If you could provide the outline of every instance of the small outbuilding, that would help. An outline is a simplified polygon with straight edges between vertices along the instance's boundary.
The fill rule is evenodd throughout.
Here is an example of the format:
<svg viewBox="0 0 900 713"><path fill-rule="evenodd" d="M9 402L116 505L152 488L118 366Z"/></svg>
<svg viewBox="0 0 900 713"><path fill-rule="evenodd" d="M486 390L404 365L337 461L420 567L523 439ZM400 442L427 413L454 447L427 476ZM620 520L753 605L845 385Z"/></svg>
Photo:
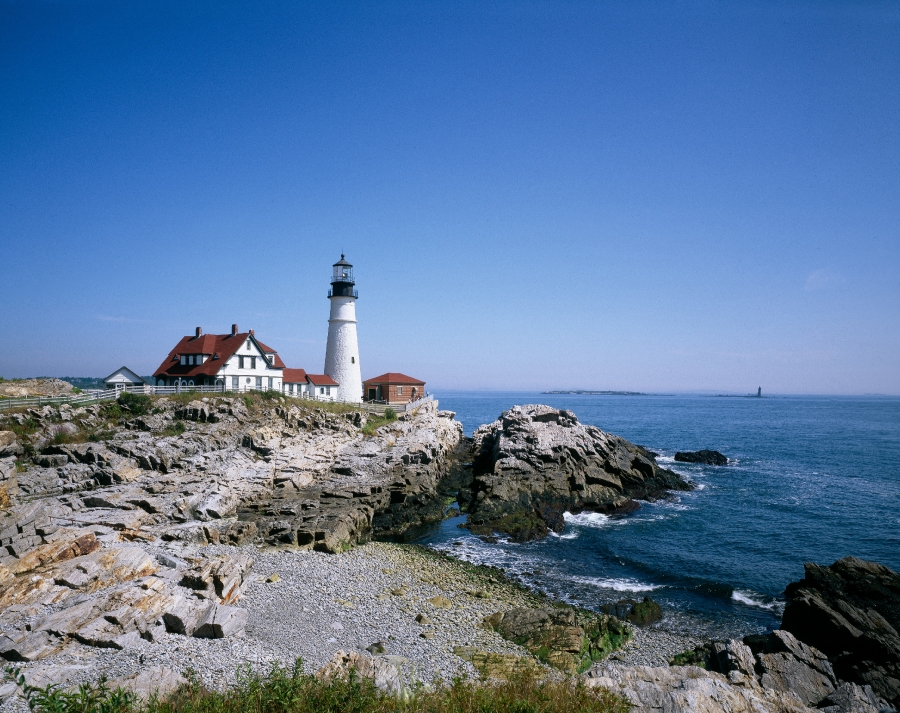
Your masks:
<svg viewBox="0 0 900 713"><path fill-rule="evenodd" d="M425 382L401 373L389 372L363 382L365 399L371 402L381 402L389 404L405 404L417 400L425 395Z"/></svg>
<svg viewBox="0 0 900 713"><path fill-rule="evenodd" d="M121 388L132 386L142 386L146 385L146 381L129 368L122 366L103 380L106 389Z"/></svg>

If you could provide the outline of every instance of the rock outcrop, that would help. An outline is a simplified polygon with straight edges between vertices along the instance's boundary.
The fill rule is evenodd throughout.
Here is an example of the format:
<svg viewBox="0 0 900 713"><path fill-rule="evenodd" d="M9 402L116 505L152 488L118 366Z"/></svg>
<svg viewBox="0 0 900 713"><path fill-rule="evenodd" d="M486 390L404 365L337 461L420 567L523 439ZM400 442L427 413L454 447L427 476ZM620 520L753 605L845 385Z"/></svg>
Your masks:
<svg viewBox="0 0 900 713"><path fill-rule="evenodd" d="M675 473L658 466L654 456L643 448L594 427L580 424L572 412L541 405L515 406L503 413L498 421L477 428L473 438L473 482L470 490L461 492L461 502L468 510L468 523L473 532L487 534L494 530L508 533L517 541L546 536L550 530L560 531L564 528L563 513L588 510L611 513L629 512L639 506L635 499L652 500L665 497L668 490L690 490L692 486Z"/></svg>
<svg viewBox="0 0 900 713"><path fill-rule="evenodd" d="M724 466L728 464L728 458L718 451L705 449L694 452L675 452L674 460L679 462L696 463L719 466Z"/></svg>
<svg viewBox="0 0 900 713"><path fill-rule="evenodd" d="M316 672L316 678L326 683L336 680L349 677L352 670L358 677L371 680L377 689L391 695L398 696L404 695L405 691L399 669L384 658L370 656L355 652L338 651L328 663Z"/></svg>
<svg viewBox="0 0 900 713"><path fill-rule="evenodd" d="M314 403L254 397L219 397L196 399L132 397L86 407L51 406L0 415L0 431L12 432L24 455L0 459L0 658L28 662L46 658L73 643L121 650L164 633L202 638L241 636L248 616L239 604L253 560L244 550L220 546L213 555L197 549L209 545L241 545L247 542L337 552L378 532L398 532L408 525L443 517L443 502L436 489L448 467L447 456L460 442L461 425L431 402L368 436L364 435L365 412L337 407L327 411Z"/></svg>
<svg viewBox="0 0 900 713"><path fill-rule="evenodd" d="M567 608L528 609L521 608L494 614L483 619L485 627L496 631L509 640L522 646L539 659L557 669L573 673L584 671L596 661L601 660L630 639L631 633L628 625L611 616L581 612Z"/></svg>
<svg viewBox="0 0 900 713"><path fill-rule="evenodd" d="M777 692L760 686L748 677L728 676L693 666L664 668L642 666L622 667L606 664L591 670L585 681L589 687L604 687L623 696L632 704L634 713L813 713L798 698L789 692Z"/></svg>
<svg viewBox="0 0 900 713"><path fill-rule="evenodd" d="M805 578L786 587L787 604L783 616L782 627L807 644L815 647L827 655L839 679L864 686L868 685L879 695L896 707L900 706L900 590L900 575L885 566L847 556L827 568L809 562L805 566Z"/></svg>
<svg viewBox="0 0 900 713"><path fill-rule="evenodd" d="M768 711L825 709L832 713L878 713L886 708L886 702L878 697L871 686L840 680L823 652L800 641L788 631L776 630L765 635L750 635L742 641L711 642L675 657L670 670L674 677L659 674L657 670L641 671L633 670L618 674L619 686L629 690L639 709L655 696L672 710L681 710L690 698L685 692L703 690L694 701L701 711L718 696L727 703L724 710L746 710L739 705L751 705L751 709ZM700 678L706 679L699 687L695 680Z"/></svg>

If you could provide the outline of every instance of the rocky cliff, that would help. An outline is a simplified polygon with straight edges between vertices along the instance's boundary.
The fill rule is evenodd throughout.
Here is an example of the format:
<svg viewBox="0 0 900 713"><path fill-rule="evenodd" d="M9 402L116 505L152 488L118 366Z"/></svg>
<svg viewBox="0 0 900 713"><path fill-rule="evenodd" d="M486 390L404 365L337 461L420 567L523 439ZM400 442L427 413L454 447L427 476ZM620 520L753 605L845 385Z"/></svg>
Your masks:
<svg viewBox="0 0 900 713"><path fill-rule="evenodd" d="M392 533L425 520L442 518L443 503L436 489L462 433L460 424L432 403L366 434L366 413L346 407L317 408L315 404L254 396L198 399L131 397L85 408L47 407L5 415L0 423L0 442L10 455L0 461L0 656L16 662L44 658L72 642L109 648L126 648L139 639L152 641L163 633L219 638L242 632L247 612L232 605L241 597L252 558L244 549L197 553L197 545L239 545L246 542L337 552L378 532Z"/></svg>
<svg viewBox="0 0 900 713"><path fill-rule="evenodd" d="M473 481L470 489L461 493L461 503L469 510L468 522L473 531L487 533L493 530L509 533L514 539L524 540L545 536L550 530L562 531L564 511L628 512L638 507L637 499L652 500L666 496L668 490L691 490L692 485L673 472L659 467L653 455L641 447L594 427L580 424L572 412L541 405L514 406L496 421L478 428L473 435Z"/></svg>
<svg viewBox="0 0 900 713"><path fill-rule="evenodd" d="M885 566L848 556L827 567L807 562L803 579L788 586L786 590L787 603L783 617L782 627L803 641L818 648L828 656L838 677L862 685L870 685L875 692L896 707L900 705L900 591L900 575Z"/></svg>

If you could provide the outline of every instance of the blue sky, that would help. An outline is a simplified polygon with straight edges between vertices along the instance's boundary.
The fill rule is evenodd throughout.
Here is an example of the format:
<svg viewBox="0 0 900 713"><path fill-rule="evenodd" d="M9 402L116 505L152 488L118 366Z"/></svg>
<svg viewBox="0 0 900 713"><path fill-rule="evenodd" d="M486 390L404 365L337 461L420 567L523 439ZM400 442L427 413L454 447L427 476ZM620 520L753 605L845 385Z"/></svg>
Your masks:
<svg viewBox="0 0 900 713"><path fill-rule="evenodd" d="M180 337L193 331L226 332L234 321L280 351L288 365L320 372L324 361L329 267L343 250L356 267L361 366L365 378L391 369L426 379L430 388L690 390L900 394L900 5L895 2L411 2L407 3L191 2L22 2L0 2L0 328L0 376L105 375L122 364L150 374Z"/></svg>

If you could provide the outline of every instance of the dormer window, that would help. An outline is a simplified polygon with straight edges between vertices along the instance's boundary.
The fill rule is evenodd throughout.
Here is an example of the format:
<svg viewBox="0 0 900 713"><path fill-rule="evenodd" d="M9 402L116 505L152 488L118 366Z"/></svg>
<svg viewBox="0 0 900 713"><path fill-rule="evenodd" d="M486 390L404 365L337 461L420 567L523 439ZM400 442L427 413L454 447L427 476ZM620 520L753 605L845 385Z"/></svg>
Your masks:
<svg viewBox="0 0 900 713"><path fill-rule="evenodd" d="M181 355L180 360L181 365L187 365L187 359L186 355Z"/></svg>
<svg viewBox="0 0 900 713"><path fill-rule="evenodd" d="M268 355L268 362L271 366L272 365L274 364L274 355L270 355L269 357Z"/></svg>

